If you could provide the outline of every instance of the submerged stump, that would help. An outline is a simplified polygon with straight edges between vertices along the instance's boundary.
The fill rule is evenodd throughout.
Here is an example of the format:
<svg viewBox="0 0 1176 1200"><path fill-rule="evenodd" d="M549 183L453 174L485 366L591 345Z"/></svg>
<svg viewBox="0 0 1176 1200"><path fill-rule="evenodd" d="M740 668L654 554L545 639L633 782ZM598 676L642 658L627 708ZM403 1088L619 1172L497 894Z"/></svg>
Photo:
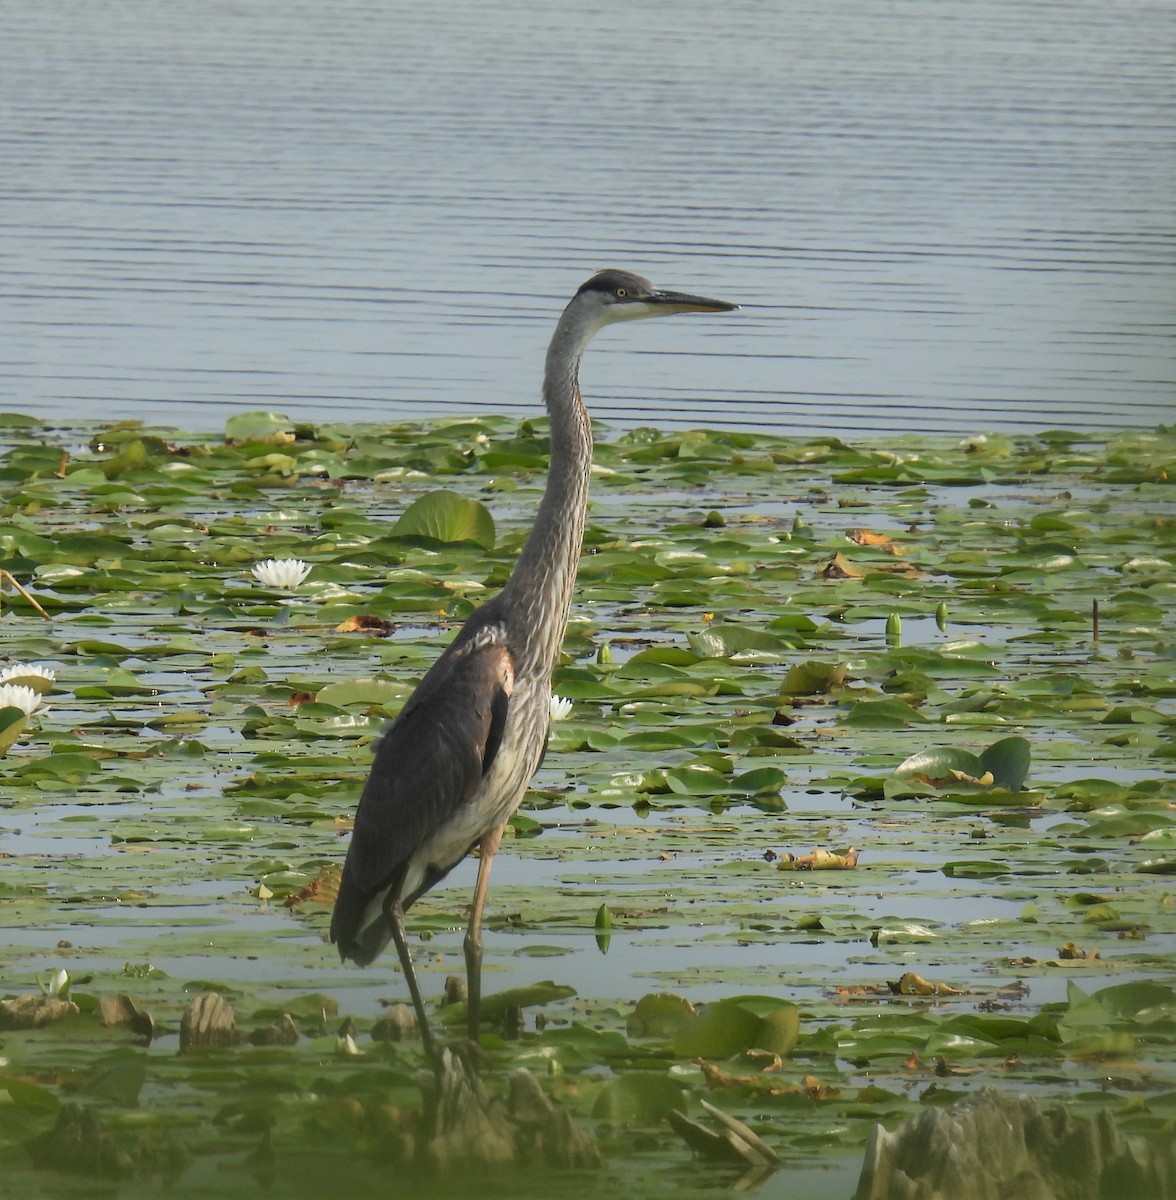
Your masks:
<svg viewBox="0 0 1176 1200"><path fill-rule="evenodd" d="M216 992L205 992L196 998L182 1016L180 1034L180 1053L187 1053L191 1051L236 1045L242 1038L236 1026L233 1008Z"/></svg>
<svg viewBox="0 0 1176 1200"><path fill-rule="evenodd" d="M1167 1200L1176 1195L1176 1143L1162 1145L1120 1135L1111 1112L1103 1110L1089 1120L1074 1117L1060 1105L1044 1111L1032 1098L1010 1096L988 1088L947 1107L929 1109L903 1121L892 1133L877 1124L871 1134L854 1200L1114 1200L1130 1196L1134 1200Z"/></svg>
<svg viewBox="0 0 1176 1200"><path fill-rule="evenodd" d="M522 1068L511 1073L509 1094L505 1100L490 1096L465 1052L446 1048L441 1054L438 1072L421 1082L426 1094L423 1135L416 1158L437 1171L539 1164L556 1168L582 1169L600 1166L599 1150L567 1110L551 1102L532 1073Z"/></svg>

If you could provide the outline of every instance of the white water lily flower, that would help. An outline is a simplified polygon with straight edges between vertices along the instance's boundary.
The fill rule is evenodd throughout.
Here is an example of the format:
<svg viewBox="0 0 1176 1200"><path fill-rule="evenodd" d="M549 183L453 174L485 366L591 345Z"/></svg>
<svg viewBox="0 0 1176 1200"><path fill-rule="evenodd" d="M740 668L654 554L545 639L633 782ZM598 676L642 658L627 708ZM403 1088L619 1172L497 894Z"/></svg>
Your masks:
<svg viewBox="0 0 1176 1200"><path fill-rule="evenodd" d="M261 561L253 567L252 572L257 581L265 586L277 589L294 589L301 585L311 570L311 565L302 560L291 558L277 560L273 559Z"/></svg>
<svg viewBox="0 0 1176 1200"><path fill-rule="evenodd" d="M571 700L552 694L550 701L550 719L553 721L562 721L567 719L571 714L573 707L573 703Z"/></svg>
<svg viewBox="0 0 1176 1200"><path fill-rule="evenodd" d="M40 694L32 688L27 686L11 684L0 684L0 709L11 707L19 709L27 716L48 711L48 707L43 702Z"/></svg>
<svg viewBox="0 0 1176 1200"><path fill-rule="evenodd" d="M0 671L0 684L10 683L14 679L36 679L39 685L25 684L35 691L48 691L54 680L58 675L52 668L39 666L32 662L13 662L12 667L5 667L4 671Z"/></svg>

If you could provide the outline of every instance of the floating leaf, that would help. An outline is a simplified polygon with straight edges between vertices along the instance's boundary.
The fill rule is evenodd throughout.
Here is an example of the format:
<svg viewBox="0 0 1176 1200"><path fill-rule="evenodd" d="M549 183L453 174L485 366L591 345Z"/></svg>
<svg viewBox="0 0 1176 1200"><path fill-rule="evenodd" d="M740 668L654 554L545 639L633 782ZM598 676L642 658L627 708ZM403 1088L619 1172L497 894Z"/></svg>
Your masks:
<svg viewBox="0 0 1176 1200"><path fill-rule="evenodd" d="M965 878L982 879L999 877L1010 873L1010 868L1007 863L982 860L968 860L946 863L943 868L943 873L950 878Z"/></svg>
<svg viewBox="0 0 1176 1200"><path fill-rule="evenodd" d="M852 703L844 719L846 724L860 727L890 729L901 728L908 725L926 722L928 718L903 701L895 698L875 701L859 701Z"/></svg>
<svg viewBox="0 0 1176 1200"><path fill-rule="evenodd" d="M483 996L481 1003L481 1015L483 1020L493 1022L499 1020L511 1010L546 1005L574 996L577 992L571 986L555 984L551 980L537 983ZM461 1025L466 1019L467 1008L464 1001L447 1005L441 1011L441 1020L448 1025Z"/></svg>
<svg viewBox="0 0 1176 1200"><path fill-rule="evenodd" d="M674 1054L690 1058L724 1059L748 1049L755 1048L783 1056L789 1054L796 1043L799 1029L799 1014L793 1005L776 1001L767 1002L765 1012L756 1011L766 1005L745 1001L720 1001L709 1005L690 1021L682 1025L673 1036Z"/></svg>
<svg viewBox="0 0 1176 1200"><path fill-rule="evenodd" d="M720 1001L706 1006L692 1021L682 1027L673 1038L674 1053L680 1057L693 1058L724 1059L754 1046L761 1023L760 1015L733 1001Z"/></svg>
<svg viewBox="0 0 1176 1200"><path fill-rule="evenodd" d="M799 1010L792 1004L782 1004L762 1017L758 1032L755 1036L755 1048L766 1051L782 1058L790 1055L799 1040L800 1022Z"/></svg>
<svg viewBox="0 0 1176 1200"><path fill-rule="evenodd" d="M796 696L823 695L842 687L848 675L847 669L844 665L810 660L790 666L780 686L780 694Z"/></svg>
<svg viewBox="0 0 1176 1200"><path fill-rule="evenodd" d="M983 750L979 756L981 767L992 775L996 785L1015 792L1021 790L1029 770L1031 755L1030 744L1024 737L1009 737L993 743Z"/></svg>
<svg viewBox="0 0 1176 1200"><path fill-rule="evenodd" d="M225 432L225 439L233 442L266 441L288 437L294 425L287 417L277 413L261 411L252 411L233 415L226 423Z"/></svg>
<svg viewBox="0 0 1176 1200"><path fill-rule="evenodd" d="M685 1083L666 1074L644 1071L631 1071L609 1081L598 1094L592 1110L592 1118L618 1125L658 1123L683 1104L683 1098L687 1088Z"/></svg>
<svg viewBox="0 0 1176 1200"><path fill-rule="evenodd" d="M48 1089L30 1081L8 1075L0 1074L0 1087L6 1090L13 1104L17 1107L54 1112L60 1108L60 1101L56 1095Z"/></svg>
<svg viewBox="0 0 1176 1200"><path fill-rule="evenodd" d="M696 1017L696 1009L685 997L671 993L646 994L639 1000L627 1022L627 1031L630 1037L673 1037Z"/></svg>
<svg viewBox="0 0 1176 1200"><path fill-rule="evenodd" d="M805 855L795 856L787 852L776 863L777 869L789 871L824 870L845 870L855 868L860 854L854 847L844 851L832 851L825 849L817 849Z"/></svg>
<svg viewBox="0 0 1176 1200"><path fill-rule="evenodd" d="M317 702L336 706L357 705L377 705L396 708L402 703L408 692L404 685L385 679L355 677L348 680L327 684L319 690L315 698Z"/></svg>
<svg viewBox="0 0 1176 1200"><path fill-rule="evenodd" d="M906 795L906 789L914 787L914 794L924 793L929 789L937 789L958 781L962 777L975 777L981 775L984 769L979 757L969 752L951 747L938 747L911 755L896 768L887 783L887 795Z"/></svg>
<svg viewBox="0 0 1176 1200"><path fill-rule="evenodd" d="M393 526L391 534L396 537L415 537L443 543L471 541L487 550L493 549L495 542L495 526L489 511L479 502L459 495L449 490L442 489L425 494L412 502Z"/></svg>
<svg viewBox="0 0 1176 1200"><path fill-rule="evenodd" d="M28 723L28 717L22 709L15 707L0 708L0 757L18 740Z"/></svg>
<svg viewBox="0 0 1176 1200"><path fill-rule="evenodd" d="M929 996L957 996L966 995L964 991L941 982L929 982L914 972L906 972L892 988L900 995Z"/></svg>

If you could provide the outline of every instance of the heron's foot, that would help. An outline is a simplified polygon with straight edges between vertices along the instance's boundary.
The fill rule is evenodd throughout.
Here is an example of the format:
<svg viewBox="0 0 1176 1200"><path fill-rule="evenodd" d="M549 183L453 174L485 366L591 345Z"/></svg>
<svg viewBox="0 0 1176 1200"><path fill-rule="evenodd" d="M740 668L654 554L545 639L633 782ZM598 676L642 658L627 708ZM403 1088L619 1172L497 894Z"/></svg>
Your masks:
<svg viewBox="0 0 1176 1200"><path fill-rule="evenodd" d="M450 1167L456 1162L471 1166L491 1166L511 1163L544 1162L551 1166L582 1169L601 1165L599 1151L568 1111L548 1098L539 1082L525 1068L511 1072L507 1096L491 1096L473 1062L486 1056L479 1048L459 1043L442 1051L439 1072L435 1079L425 1077L421 1080L426 1099L421 1152L428 1161Z"/></svg>

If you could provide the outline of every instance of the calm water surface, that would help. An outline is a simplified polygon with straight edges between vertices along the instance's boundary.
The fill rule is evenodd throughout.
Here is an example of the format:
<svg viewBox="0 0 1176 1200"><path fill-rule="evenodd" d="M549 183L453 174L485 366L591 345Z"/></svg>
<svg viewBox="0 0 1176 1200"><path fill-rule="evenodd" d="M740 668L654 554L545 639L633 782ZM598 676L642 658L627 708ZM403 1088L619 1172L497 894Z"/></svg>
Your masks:
<svg viewBox="0 0 1176 1200"><path fill-rule="evenodd" d="M1165 1L787 0L454 3L98 0L0 1L0 408L51 417L135 417L194 428L217 428L230 413L263 406L312 420L535 411L542 355L555 314L588 272L625 265L667 284L743 302L741 314L607 330L589 356L584 379L594 414L612 423L701 424L834 432L1144 426L1176 419L1172 344L1176 316L1173 6Z"/></svg>

